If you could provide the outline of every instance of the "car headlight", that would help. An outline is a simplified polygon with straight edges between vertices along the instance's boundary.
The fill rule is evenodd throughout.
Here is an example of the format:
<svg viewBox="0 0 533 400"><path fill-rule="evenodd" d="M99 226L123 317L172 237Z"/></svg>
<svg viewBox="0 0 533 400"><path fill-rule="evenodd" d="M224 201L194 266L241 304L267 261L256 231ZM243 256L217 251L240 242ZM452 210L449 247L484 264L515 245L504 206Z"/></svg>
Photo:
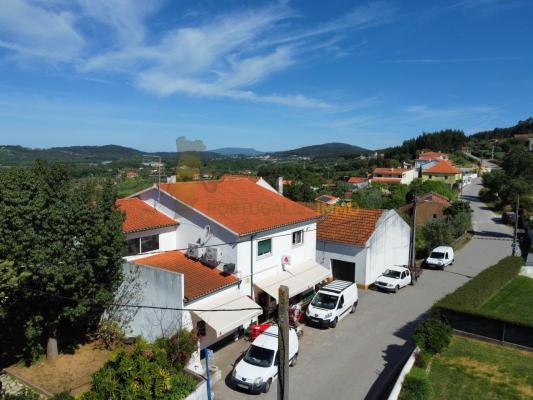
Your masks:
<svg viewBox="0 0 533 400"><path fill-rule="evenodd" d="M257 386L262 384L263 382L263 381L262 377L259 377L255 379L253 383L253 384Z"/></svg>
<svg viewBox="0 0 533 400"><path fill-rule="evenodd" d="M327 312L329 313L326 313L324 317L326 318L326 319L331 317L332 316L332 312Z"/></svg>

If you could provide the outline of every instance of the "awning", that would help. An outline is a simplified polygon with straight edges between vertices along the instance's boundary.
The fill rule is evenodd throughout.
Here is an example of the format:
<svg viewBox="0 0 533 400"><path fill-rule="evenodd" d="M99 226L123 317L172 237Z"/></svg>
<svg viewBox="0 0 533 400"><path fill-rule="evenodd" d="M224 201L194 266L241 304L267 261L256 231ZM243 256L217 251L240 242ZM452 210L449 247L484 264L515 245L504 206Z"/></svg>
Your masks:
<svg viewBox="0 0 533 400"><path fill-rule="evenodd" d="M286 285L289 289L289 296L291 297L304 292L324 280L331 275L329 270L314 261L310 261L294 266L286 266L285 270L269 276L263 279L259 278L255 285L267 293L277 301L278 299L278 290L280 285Z"/></svg>
<svg viewBox="0 0 533 400"><path fill-rule="evenodd" d="M258 316L263 312L260 306L248 297L237 291L233 291L230 293L220 295L193 303L190 307L194 309L211 310L215 311L192 311L196 316L201 319L215 331L217 338L222 336ZM216 311L217 310L239 310L237 311Z"/></svg>

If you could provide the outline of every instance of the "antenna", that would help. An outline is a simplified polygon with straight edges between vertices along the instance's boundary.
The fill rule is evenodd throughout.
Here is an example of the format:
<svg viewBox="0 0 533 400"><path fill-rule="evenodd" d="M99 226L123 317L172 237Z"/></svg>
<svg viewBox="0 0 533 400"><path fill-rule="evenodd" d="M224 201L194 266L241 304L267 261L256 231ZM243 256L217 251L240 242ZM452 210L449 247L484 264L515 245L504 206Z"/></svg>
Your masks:
<svg viewBox="0 0 533 400"><path fill-rule="evenodd" d="M142 158L142 164L144 165L148 165L153 168L155 162L157 167L157 171L158 185L157 183L158 191L158 201L157 199L158 204L160 204L161 194L161 171L162 161L161 156L151 155L143 155Z"/></svg>

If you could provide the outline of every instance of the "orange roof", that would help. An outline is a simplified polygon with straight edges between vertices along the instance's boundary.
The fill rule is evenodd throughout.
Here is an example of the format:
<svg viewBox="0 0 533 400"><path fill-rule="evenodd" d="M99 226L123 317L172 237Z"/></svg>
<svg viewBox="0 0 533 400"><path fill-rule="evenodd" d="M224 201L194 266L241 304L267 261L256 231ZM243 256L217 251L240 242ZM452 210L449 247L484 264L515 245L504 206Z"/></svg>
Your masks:
<svg viewBox="0 0 533 400"><path fill-rule="evenodd" d="M374 182L383 183L401 183L401 178L397 178L381 177L374 177L376 178L372 178L373 183Z"/></svg>
<svg viewBox="0 0 533 400"><path fill-rule="evenodd" d="M432 202L441 204L447 207L451 206L450 202L448 201L447 197L446 197L435 192L430 192L423 195L417 197L417 203L426 202ZM413 203L409 203L399 208L402 212L406 212L410 211L413 207Z"/></svg>
<svg viewBox="0 0 533 400"><path fill-rule="evenodd" d="M324 219L320 220L318 224L317 235L318 240L332 241L359 246L364 246L375 230L376 225L385 210L341 207L334 207L325 212Z"/></svg>
<svg viewBox="0 0 533 400"><path fill-rule="evenodd" d="M359 183L365 182L369 179L366 177L350 177L348 181L348 183L356 184Z"/></svg>
<svg viewBox="0 0 533 400"><path fill-rule="evenodd" d="M448 155L449 154L438 151L440 152L427 151L429 152L424 152L420 153L418 160L434 160L444 158L446 158Z"/></svg>
<svg viewBox="0 0 533 400"><path fill-rule="evenodd" d="M185 204L240 235L244 235L311 220L317 218L317 214L305 207L258 185L246 179L169 183L161 184L161 189Z"/></svg>
<svg viewBox="0 0 533 400"><path fill-rule="evenodd" d="M409 171L409 169L405 168L375 168L373 172L375 174L381 174L379 175L386 174L396 174L400 175L405 172Z"/></svg>
<svg viewBox="0 0 533 400"><path fill-rule="evenodd" d="M140 265L146 265L184 274L184 292L185 303L226 287L233 285L240 280L234 276L226 274L216 268L212 268L205 265L200 262L187 258L184 254L179 251L170 251L134 260L133 262Z"/></svg>
<svg viewBox="0 0 533 400"><path fill-rule="evenodd" d="M177 225L178 222L150 206L138 198L117 199L117 205L119 209L125 213L125 219L123 225L123 232L128 233Z"/></svg>
<svg viewBox="0 0 533 400"><path fill-rule="evenodd" d="M459 174L462 172L461 171L457 169L451 161L445 160L440 160L434 165L422 171L422 173L453 174Z"/></svg>
<svg viewBox="0 0 533 400"><path fill-rule="evenodd" d="M324 194L319 196L314 200L321 203L330 204L336 202L338 199L339 198L328 194Z"/></svg>
<svg viewBox="0 0 533 400"><path fill-rule="evenodd" d="M222 181L227 181L244 180L248 180L257 183L261 178L262 177L250 175L237 175L225 174L219 179Z"/></svg>

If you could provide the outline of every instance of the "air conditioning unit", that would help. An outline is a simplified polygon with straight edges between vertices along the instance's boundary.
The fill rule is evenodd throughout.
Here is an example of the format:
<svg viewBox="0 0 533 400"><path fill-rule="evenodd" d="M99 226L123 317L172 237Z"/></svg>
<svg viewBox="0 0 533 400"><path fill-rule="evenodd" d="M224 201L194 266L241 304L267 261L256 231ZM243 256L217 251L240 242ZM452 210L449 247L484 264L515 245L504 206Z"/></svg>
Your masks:
<svg viewBox="0 0 533 400"><path fill-rule="evenodd" d="M223 266L223 272L227 274L234 274L236 270L236 267L234 263L228 263Z"/></svg>
<svg viewBox="0 0 533 400"><path fill-rule="evenodd" d="M220 248L216 247L208 247L205 252L204 259L205 263L212 266L217 266L221 263L222 257L222 252Z"/></svg>
<svg viewBox="0 0 533 400"><path fill-rule="evenodd" d="M197 244L195 244L189 243L186 254L189 258L197 260L201 258L204 254L204 248Z"/></svg>

